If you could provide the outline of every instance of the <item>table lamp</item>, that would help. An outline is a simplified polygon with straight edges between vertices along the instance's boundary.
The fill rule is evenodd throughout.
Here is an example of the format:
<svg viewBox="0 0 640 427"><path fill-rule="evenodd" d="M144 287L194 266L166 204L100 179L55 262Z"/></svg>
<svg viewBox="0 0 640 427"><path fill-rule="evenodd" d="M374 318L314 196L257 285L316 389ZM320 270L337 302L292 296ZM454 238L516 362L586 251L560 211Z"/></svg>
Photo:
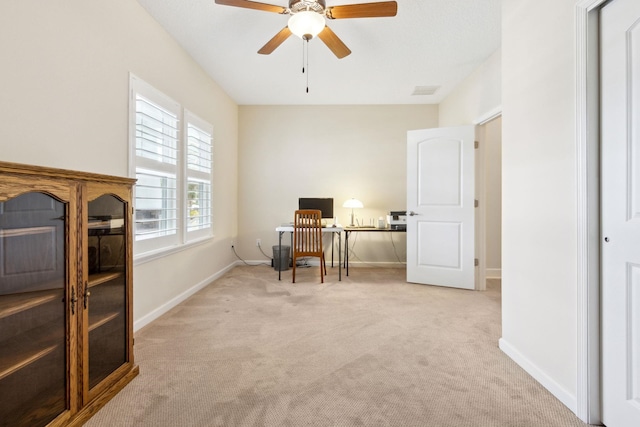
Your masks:
<svg viewBox="0 0 640 427"><path fill-rule="evenodd" d="M354 219L354 208L362 208L364 207L362 202L354 198L351 198L343 203L343 207L347 208L351 208L351 221L350 226L355 226Z"/></svg>

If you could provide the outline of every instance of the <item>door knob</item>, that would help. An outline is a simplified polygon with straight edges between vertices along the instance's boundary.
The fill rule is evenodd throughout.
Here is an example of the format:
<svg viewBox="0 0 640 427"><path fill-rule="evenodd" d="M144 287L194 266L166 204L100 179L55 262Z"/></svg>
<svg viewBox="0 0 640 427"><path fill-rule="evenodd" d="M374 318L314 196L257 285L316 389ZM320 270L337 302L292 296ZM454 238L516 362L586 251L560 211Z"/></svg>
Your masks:
<svg viewBox="0 0 640 427"><path fill-rule="evenodd" d="M413 211L410 211L409 214L410 216L419 215Z"/></svg>

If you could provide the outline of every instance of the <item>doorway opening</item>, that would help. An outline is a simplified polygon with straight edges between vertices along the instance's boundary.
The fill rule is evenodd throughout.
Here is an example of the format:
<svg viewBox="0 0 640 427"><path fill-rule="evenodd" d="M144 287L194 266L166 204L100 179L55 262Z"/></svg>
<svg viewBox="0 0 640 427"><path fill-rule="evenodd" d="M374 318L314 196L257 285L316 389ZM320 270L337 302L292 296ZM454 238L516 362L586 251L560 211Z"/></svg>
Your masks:
<svg viewBox="0 0 640 427"><path fill-rule="evenodd" d="M478 147L476 151L476 196L477 202L476 225L476 256L478 260L477 285L476 289L485 290L487 280L500 281L501 277L501 265L502 181L502 116L498 114L478 123L476 127L476 138L478 142Z"/></svg>

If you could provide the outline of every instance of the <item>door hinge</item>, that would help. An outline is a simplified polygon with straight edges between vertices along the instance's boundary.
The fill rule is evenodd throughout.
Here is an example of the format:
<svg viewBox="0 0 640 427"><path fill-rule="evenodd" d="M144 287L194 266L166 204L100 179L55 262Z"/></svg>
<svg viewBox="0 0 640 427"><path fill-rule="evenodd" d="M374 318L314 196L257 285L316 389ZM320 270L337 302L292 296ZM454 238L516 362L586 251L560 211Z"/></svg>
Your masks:
<svg viewBox="0 0 640 427"><path fill-rule="evenodd" d="M475 258L474 261L474 266L479 266L479 259Z"/></svg>
<svg viewBox="0 0 640 427"><path fill-rule="evenodd" d="M474 201L474 206L475 208L479 207L479 201L480 200L476 199Z"/></svg>
<svg viewBox="0 0 640 427"><path fill-rule="evenodd" d="M479 141L474 141L474 148L477 149L479 148Z"/></svg>

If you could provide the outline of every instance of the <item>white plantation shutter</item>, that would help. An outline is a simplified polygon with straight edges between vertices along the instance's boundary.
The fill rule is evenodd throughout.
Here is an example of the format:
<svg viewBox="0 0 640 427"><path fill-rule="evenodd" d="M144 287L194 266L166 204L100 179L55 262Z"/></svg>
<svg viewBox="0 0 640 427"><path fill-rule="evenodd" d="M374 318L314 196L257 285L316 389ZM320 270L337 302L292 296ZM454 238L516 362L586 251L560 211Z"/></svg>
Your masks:
<svg viewBox="0 0 640 427"><path fill-rule="evenodd" d="M163 108L139 94L136 94L136 156L142 158L150 159L160 163L175 165L177 164L178 141L178 129L179 121L176 114Z"/></svg>
<svg viewBox="0 0 640 427"><path fill-rule="evenodd" d="M192 171L198 171L210 175L212 167L212 126L204 123L201 124L210 128L205 130L193 123L197 118L190 113L187 113L187 168Z"/></svg>
<svg viewBox="0 0 640 427"><path fill-rule="evenodd" d="M135 253L146 253L178 245L180 241L180 206L179 183L180 171L179 166L180 148L180 105L141 80L132 77L133 152L132 159L135 166L135 175L137 180L134 193L134 204L135 210L134 221Z"/></svg>
<svg viewBox="0 0 640 427"><path fill-rule="evenodd" d="M162 173L158 171L139 169L136 173L137 180L135 201L136 205L135 226L135 234L136 240L140 240L157 237L173 235L177 233L178 228L177 201L177 181L175 175Z"/></svg>
<svg viewBox="0 0 640 427"><path fill-rule="evenodd" d="M211 211L212 177L212 141L213 127L190 112L185 111L185 118L187 130L187 166L186 170L187 182L187 239L199 238L204 236L211 235L212 219Z"/></svg>
<svg viewBox="0 0 640 427"><path fill-rule="evenodd" d="M179 104L145 82L132 75L131 80L130 120L131 132L130 146L131 172L137 179L135 187L135 206L134 250L136 256L154 256L169 249L173 250L195 240L212 237L212 214L213 126L185 109Z"/></svg>

